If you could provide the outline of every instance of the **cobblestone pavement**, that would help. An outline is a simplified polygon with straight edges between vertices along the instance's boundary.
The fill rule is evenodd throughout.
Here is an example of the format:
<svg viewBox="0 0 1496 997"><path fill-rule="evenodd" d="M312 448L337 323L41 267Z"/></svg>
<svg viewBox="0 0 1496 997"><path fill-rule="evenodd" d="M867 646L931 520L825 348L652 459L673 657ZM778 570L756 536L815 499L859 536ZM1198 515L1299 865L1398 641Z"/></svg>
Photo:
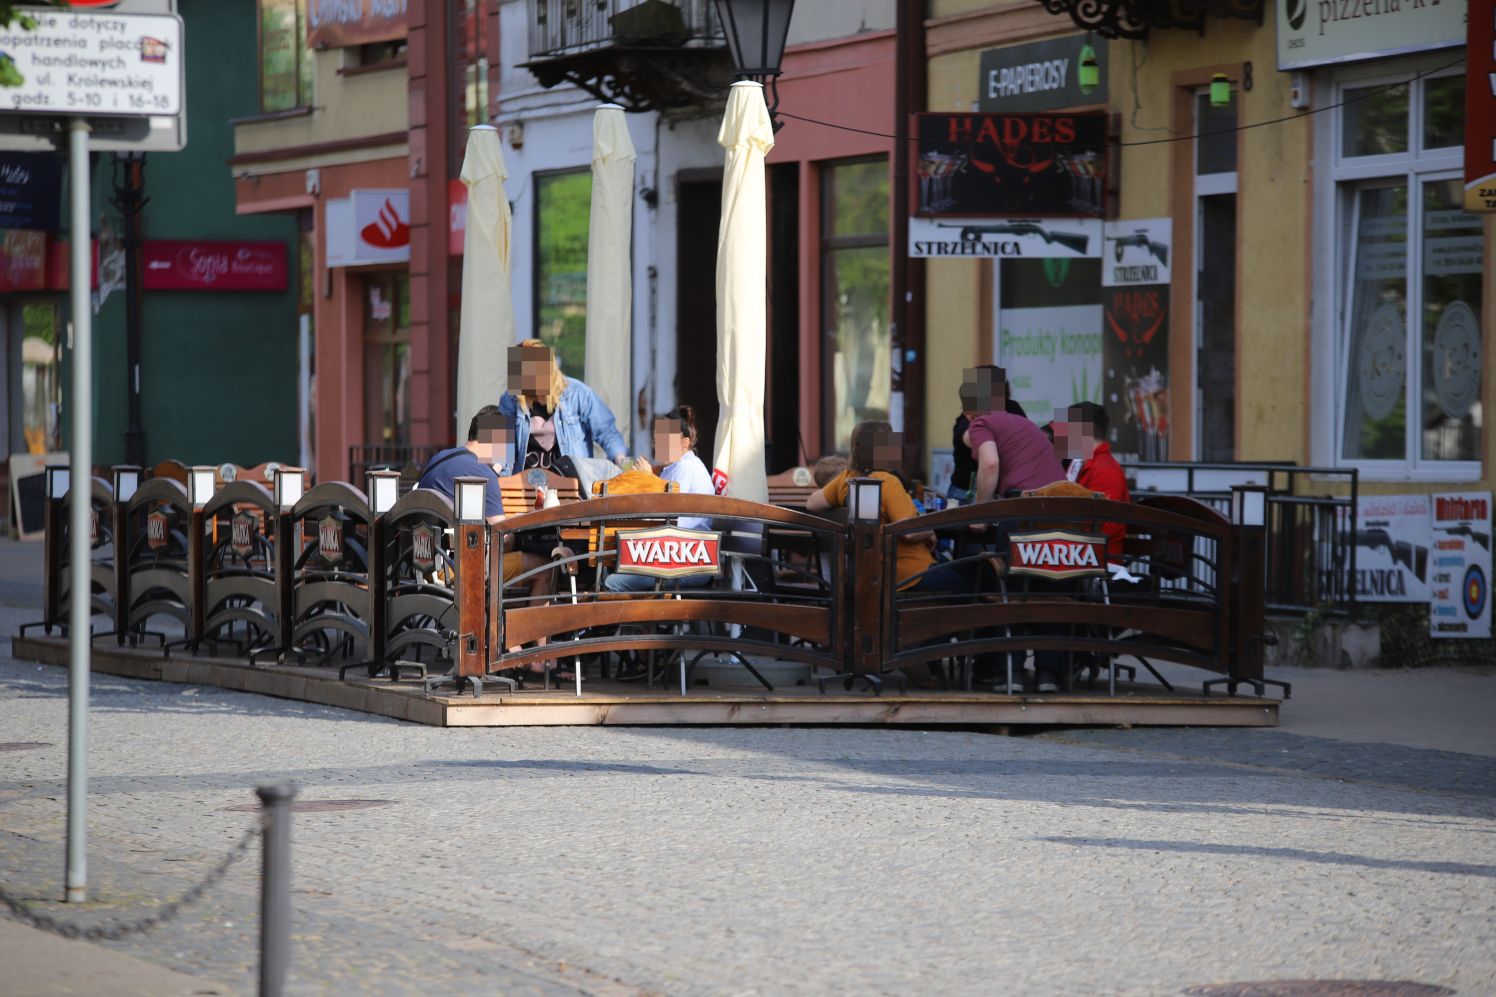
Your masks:
<svg viewBox="0 0 1496 997"><path fill-rule="evenodd" d="M1431 783L1445 757L1356 771L1349 755L1316 772L1292 759L1309 748L1274 731L1116 732L1005 739L976 733L829 729L435 729L232 692L98 677L94 694L91 880L97 907L65 916L123 920L183 891L225 851L253 818L240 810L256 780L293 778L305 798L386 800L387 806L295 817L293 993L1176 993L1188 984L1241 979L1328 978L1412 979L1475 994L1496 992L1496 795L1489 770ZM62 873L66 677L59 668L0 663L0 726L5 741L52 742L50 747L0 753L0 882L33 898L57 897ZM250 993L254 985L258 860L248 859L179 923L110 946Z"/></svg>

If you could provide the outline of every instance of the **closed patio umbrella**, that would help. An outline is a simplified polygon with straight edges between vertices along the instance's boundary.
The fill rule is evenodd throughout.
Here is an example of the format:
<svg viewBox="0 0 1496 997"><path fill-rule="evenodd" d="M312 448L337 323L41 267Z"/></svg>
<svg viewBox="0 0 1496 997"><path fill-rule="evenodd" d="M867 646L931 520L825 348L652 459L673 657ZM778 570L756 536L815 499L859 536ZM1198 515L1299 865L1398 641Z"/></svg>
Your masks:
<svg viewBox="0 0 1496 997"><path fill-rule="evenodd" d="M767 501L764 455L763 407L765 390L767 237L764 159L775 143L761 83L740 81L733 84L717 141L726 151L716 273L719 419L712 478L719 494L760 502Z"/></svg>
<svg viewBox="0 0 1496 997"><path fill-rule="evenodd" d="M606 103L595 110L586 299L585 380L618 419L626 441L631 440L631 251L634 166L636 154L628 132L622 107Z"/></svg>
<svg viewBox="0 0 1496 997"><path fill-rule="evenodd" d="M510 284L511 214L503 184L507 174L497 129L483 124L470 129L460 177L468 189L458 353L456 415L457 441L464 441L469 423L480 407L497 403L507 390L507 350L516 340Z"/></svg>

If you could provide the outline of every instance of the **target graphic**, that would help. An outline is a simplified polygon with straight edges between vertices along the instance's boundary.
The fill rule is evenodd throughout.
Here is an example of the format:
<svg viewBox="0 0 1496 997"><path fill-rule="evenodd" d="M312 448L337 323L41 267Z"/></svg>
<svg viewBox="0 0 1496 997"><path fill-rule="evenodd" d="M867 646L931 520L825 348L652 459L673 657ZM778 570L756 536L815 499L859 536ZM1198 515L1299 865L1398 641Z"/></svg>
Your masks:
<svg viewBox="0 0 1496 997"><path fill-rule="evenodd" d="M1465 574L1462 587L1464 609L1469 619L1477 619L1483 614L1488 594L1487 581L1483 569L1478 565L1470 565Z"/></svg>

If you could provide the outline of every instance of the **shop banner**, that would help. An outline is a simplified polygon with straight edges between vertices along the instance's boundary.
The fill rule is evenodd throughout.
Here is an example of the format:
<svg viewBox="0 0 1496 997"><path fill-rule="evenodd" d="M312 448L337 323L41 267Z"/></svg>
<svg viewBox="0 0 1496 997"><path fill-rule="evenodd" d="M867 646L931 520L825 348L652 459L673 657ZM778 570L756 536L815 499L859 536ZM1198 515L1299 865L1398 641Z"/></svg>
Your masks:
<svg viewBox="0 0 1496 997"><path fill-rule="evenodd" d="M142 245L143 289L149 291L285 291L289 285L287 245L280 242L254 242L147 240Z"/></svg>
<svg viewBox="0 0 1496 997"><path fill-rule="evenodd" d="M1097 86L1088 93L1080 87L1080 61L1089 36L1077 35L983 51L980 57L979 110L986 112L1035 112L1052 111L1090 104L1103 105L1107 104L1107 40L1100 37L1091 38L1089 43L1097 64Z"/></svg>
<svg viewBox="0 0 1496 997"><path fill-rule="evenodd" d="M306 12L307 46L313 48L347 47L405 38L407 34L408 0L308 0Z"/></svg>
<svg viewBox="0 0 1496 997"><path fill-rule="evenodd" d="M60 226L63 158L52 153L0 152L0 229L18 229L57 230Z"/></svg>
<svg viewBox="0 0 1496 997"><path fill-rule="evenodd" d="M1496 0L1469 0L1466 54L1465 121L1465 190L1464 205L1467 211L1478 212L1496 211Z"/></svg>
<svg viewBox="0 0 1496 997"><path fill-rule="evenodd" d="M1096 258L1102 253L1102 222L1098 219L1075 218L1006 220L990 218L925 218L914 216L909 219L909 255L914 258Z"/></svg>
<svg viewBox="0 0 1496 997"><path fill-rule="evenodd" d="M1119 462L1162 461L1169 460L1169 286L1163 285L1108 288L1103 291L1103 400L1110 417L1110 444ZM1109 261L1103 263L1103 272L1110 268Z"/></svg>
<svg viewBox="0 0 1496 997"><path fill-rule="evenodd" d="M1104 257L1102 279L1104 287L1123 287L1169 284L1171 279L1170 258L1173 224L1171 218L1137 220L1111 220L1104 223Z"/></svg>
<svg viewBox="0 0 1496 997"><path fill-rule="evenodd" d="M44 232L19 229L9 229L0 234L0 292L41 291L47 289L48 234Z"/></svg>
<svg viewBox="0 0 1496 997"><path fill-rule="evenodd" d="M1466 42L1466 4L1460 0L1427 3L1422 0L1274 0L1277 24L1277 69L1288 70L1457 46Z"/></svg>
<svg viewBox="0 0 1496 997"><path fill-rule="evenodd" d="M1358 503L1356 533L1356 577L1354 581L1357 599L1366 602L1429 602L1429 560L1431 544L1430 515L1431 504L1429 495L1362 496Z"/></svg>
<svg viewBox="0 0 1496 997"><path fill-rule="evenodd" d="M351 191L348 198L327 200L325 212L325 246L326 260L329 267L408 262L410 258L409 191L397 189L364 189Z"/></svg>
<svg viewBox="0 0 1496 997"><path fill-rule="evenodd" d="M1101 217L1105 204L1107 116L1104 112L996 114L968 113L926 113L918 115L918 213L927 216L987 216L991 217L1082 216Z"/></svg>
<svg viewBox="0 0 1496 997"><path fill-rule="evenodd" d="M1432 531L1433 547L1430 586L1430 635L1437 638L1489 638L1491 634L1490 582L1492 566L1492 493L1482 492L1432 495Z"/></svg>
<svg viewBox="0 0 1496 997"><path fill-rule="evenodd" d="M1031 420L1043 426L1053 419L1055 411L1084 400L1099 401L1102 369L1102 308L1098 304L1033 308L1004 309L1000 314L997 363L1006 369L1013 398L1021 404Z"/></svg>

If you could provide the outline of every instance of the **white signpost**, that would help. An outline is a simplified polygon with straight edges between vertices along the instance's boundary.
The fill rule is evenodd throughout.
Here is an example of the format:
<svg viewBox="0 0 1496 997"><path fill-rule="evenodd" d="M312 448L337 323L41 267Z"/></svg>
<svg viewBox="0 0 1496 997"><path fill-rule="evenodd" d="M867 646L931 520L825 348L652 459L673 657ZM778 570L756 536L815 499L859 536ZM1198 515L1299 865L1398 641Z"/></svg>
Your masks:
<svg viewBox="0 0 1496 997"><path fill-rule="evenodd" d="M71 481L74 487L69 509L69 562L73 567L69 615L70 667L66 900L86 901L87 733L92 617L90 586L78 582L78 571L91 560L89 482L92 476L92 339L90 293L91 243L89 161L91 121L117 119L145 127L110 129L117 143L136 135L143 143L155 133L151 118L181 121L184 105L183 25L175 14L17 7L36 23L31 31L16 24L0 29L0 49L11 56L25 79L21 86L0 88L0 116L7 145L14 134L60 141L65 119L70 177L70 284L73 346L71 400Z"/></svg>

